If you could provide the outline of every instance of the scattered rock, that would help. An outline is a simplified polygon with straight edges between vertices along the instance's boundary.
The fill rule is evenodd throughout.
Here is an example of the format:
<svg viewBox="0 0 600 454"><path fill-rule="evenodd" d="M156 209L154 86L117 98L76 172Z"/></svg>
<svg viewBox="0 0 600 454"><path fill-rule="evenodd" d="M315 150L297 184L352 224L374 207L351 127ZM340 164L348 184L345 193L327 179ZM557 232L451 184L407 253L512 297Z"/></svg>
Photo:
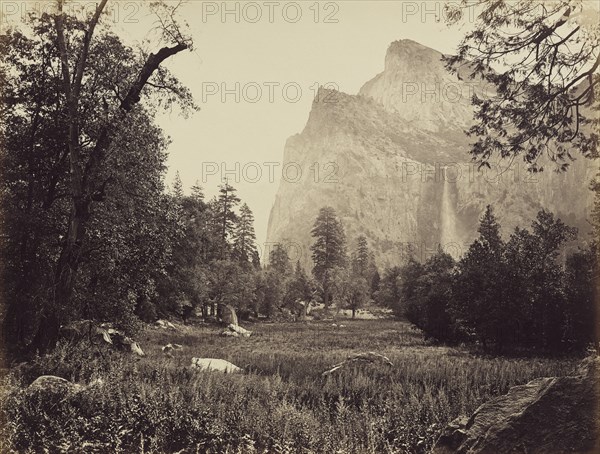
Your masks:
<svg viewBox="0 0 600 454"><path fill-rule="evenodd" d="M129 351L140 356L146 356L138 343L118 330L114 329L110 323L103 323L95 326L94 322L87 320L76 321L60 327L60 333L61 337L72 341L79 342L87 338L100 338L106 343L116 348Z"/></svg>
<svg viewBox="0 0 600 454"><path fill-rule="evenodd" d="M42 396L42 398L49 399L63 398L70 394L77 392L83 389L82 385L75 384L63 378L50 375L39 376L32 384L31 382L26 391L30 397L35 395Z"/></svg>
<svg viewBox="0 0 600 454"><path fill-rule="evenodd" d="M245 337L249 337L252 333L251 331L247 330L239 325L229 324L227 328L231 331L236 333L241 336Z"/></svg>
<svg viewBox="0 0 600 454"><path fill-rule="evenodd" d="M600 366L600 357L585 361L580 375L555 378L538 378L526 384L511 388L507 394L493 399L480 406L470 418L457 419L448 425L437 441L433 450L433 454L451 454L524 453L532 454L568 452L585 453L600 452L599 420L600 412L598 404L600 400L599 372Z"/></svg>
<svg viewBox="0 0 600 454"><path fill-rule="evenodd" d="M221 336L228 337L240 337L238 336L246 337L250 337L252 333L251 331L247 330L239 325L229 324L225 330L221 332Z"/></svg>
<svg viewBox="0 0 600 454"><path fill-rule="evenodd" d="M182 345L173 343L169 343L161 348L162 352L167 355L167 356L172 357L173 350L174 351L183 349Z"/></svg>
<svg viewBox="0 0 600 454"><path fill-rule="evenodd" d="M183 348L182 345L174 343L170 343L162 347L162 351L179 350Z"/></svg>
<svg viewBox="0 0 600 454"><path fill-rule="evenodd" d="M336 371L346 367L361 364L370 364L379 363L388 365L393 366L392 362L387 357L377 353L373 352L367 352L355 355L335 365L330 369L322 373L323 376L327 376Z"/></svg>
<svg viewBox="0 0 600 454"><path fill-rule="evenodd" d="M111 345L112 345L121 350L128 350L137 355L142 357L146 356L139 344L132 339L121 332L112 328L105 324L104 324L97 328L97 333L102 337L104 341Z"/></svg>
<svg viewBox="0 0 600 454"><path fill-rule="evenodd" d="M175 330L177 329L175 325L174 324L170 322L165 320L160 319L156 321L155 324L158 328L167 329L171 329Z"/></svg>
<svg viewBox="0 0 600 454"><path fill-rule="evenodd" d="M198 368L204 370L216 371L228 373L236 373L243 372L243 369L242 369L228 361L222 359L208 358L198 358L194 357L192 360L192 368Z"/></svg>
<svg viewBox="0 0 600 454"><path fill-rule="evenodd" d="M142 357L146 356L145 354L137 342L133 341L129 344L131 352L137 355Z"/></svg>

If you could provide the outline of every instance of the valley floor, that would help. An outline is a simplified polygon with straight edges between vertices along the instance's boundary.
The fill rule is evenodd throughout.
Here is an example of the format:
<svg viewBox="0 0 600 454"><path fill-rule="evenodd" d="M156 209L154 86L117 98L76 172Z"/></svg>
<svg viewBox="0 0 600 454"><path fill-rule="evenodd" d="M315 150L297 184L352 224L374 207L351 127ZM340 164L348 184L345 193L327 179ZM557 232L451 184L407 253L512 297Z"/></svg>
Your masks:
<svg viewBox="0 0 600 454"><path fill-rule="evenodd" d="M250 338L221 338L219 328L213 325L177 326L176 330L147 327L137 338L148 356L137 360L130 355L65 344L49 357L41 358L6 379L2 399L2 428L0 434L2 451L143 452L189 452L358 453L427 452L444 426L459 415L470 415L480 404L514 386L542 376L569 375L578 359L477 357L464 349L429 345L409 323L391 320L344 320L333 323L329 321L241 324L254 332ZM95 383L52 405L30 399L23 387L42 374L57 375L82 384ZM393 365L369 365L322 376L322 372L353 354L372 351L388 356ZM243 374L226 374L191 369L191 357L223 358L245 369ZM184 347L167 358L160 348L170 342Z"/></svg>

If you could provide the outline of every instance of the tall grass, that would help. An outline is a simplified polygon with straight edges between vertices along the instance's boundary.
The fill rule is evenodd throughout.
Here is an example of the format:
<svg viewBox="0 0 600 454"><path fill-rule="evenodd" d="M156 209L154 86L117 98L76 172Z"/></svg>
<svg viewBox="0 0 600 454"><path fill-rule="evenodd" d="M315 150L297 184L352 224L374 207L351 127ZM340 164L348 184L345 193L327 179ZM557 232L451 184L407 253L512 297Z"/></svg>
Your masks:
<svg viewBox="0 0 600 454"><path fill-rule="evenodd" d="M216 328L207 327L170 332L148 328L140 339L149 356L137 361L128 355L100 353L91 347L63 345L54 353L14 372L8 380L2 400L4 426L0 434L3 451L16 450L20 451L151 452L300 453L304 452L341 453L366 453L427 452L444 425L459 415L472 413L481 403L513 386L541 376L560 376L571 372L575 359L526 358L516 359L475 356L464 350L428 345L420 334L403 321L347 321L343 329L324 322L301 324L258 324L248 327L255 331L251 338L220 338ZM103 381L50 406L27 397L23 387L40 374L54 374L84 384L101 377ZM395 366L375 365L356 368L323 377L321 372L348 356L363 351L376 351L389 357ZM192 356L224 358L246 369L246 373L237 375L193 370L189 366ZM185 345L184 351L174 358L165 358L159 348L170 341Z"/></svg>

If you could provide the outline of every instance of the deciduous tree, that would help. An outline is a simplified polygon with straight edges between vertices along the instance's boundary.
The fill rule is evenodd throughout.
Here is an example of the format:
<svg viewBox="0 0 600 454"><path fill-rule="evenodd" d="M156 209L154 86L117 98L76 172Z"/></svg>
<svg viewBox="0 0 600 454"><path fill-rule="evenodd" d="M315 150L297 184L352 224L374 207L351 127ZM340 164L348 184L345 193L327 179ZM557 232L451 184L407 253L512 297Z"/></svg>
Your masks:
<svg viewBox="0 0 600 454"><path fill-rule="evenodd" d="M478 14L475 23L459 45L457 55L446 57L447 67L458 75L491 85L485 96L474 95L473 100L476 109L475 124L468 132L477 139L470 152L480 165L487 165L492 157L510 158L521 157L533 171L543 170L545 159L554 162L558 169L564 170L576 153L586 157L598 157L598 98L595 94L600 81L599 12L592 2L581 0L560 0L549 2L534 0L463 0L458 4L449 4L447 14L451 23L462 21L467 9Z"/></svg>

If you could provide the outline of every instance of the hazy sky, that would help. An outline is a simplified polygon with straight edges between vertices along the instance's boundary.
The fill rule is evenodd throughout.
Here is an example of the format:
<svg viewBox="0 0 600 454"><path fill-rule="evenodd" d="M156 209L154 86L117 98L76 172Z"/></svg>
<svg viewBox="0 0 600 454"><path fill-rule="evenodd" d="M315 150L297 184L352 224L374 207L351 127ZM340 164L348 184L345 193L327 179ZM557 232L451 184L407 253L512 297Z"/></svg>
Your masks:
<svg viewBox="0 0 600 454"><path fill-rule="evenodd" d="M186 20L195 43L195 51L181 53L168 61L168 66L191 90L202 109L186 120L175 112L159 117L159 124L173 140L169 150L167 183L171 184L178 171L187 191L198 179L208 198L215 195L224 173L238 190L239 196L253 209L258 243L264 244L269 214L279 183L284 146L287 138L302 131L306 123L317 85L325 85L355 95L364 83L383 70L385 51L392 41L408 38L445 53L452 53L463 35L474 21L473 12L469 12L460 27L447 27L444 20L444 1L366 1L362 0L330 1L212 1L189 0L180 10L180 17ZM148 2L125 0L110 0L107 9L110 13L110 22L122 38L134 45L151 35L154 19L147 8ZM3 0L0 6L0 26L16 22L29 11L51 8L56 0ZM594 14L581 16L591 23L598 20L598 2L585 0L586 9L591 5ZM97 2L68 0L67 7L86 5L92 11Z"/></svg>
<svg viewBox="0 0 600 454"><path fill-rule="evenodd" d="M223 172L227 172L230 181L255 214L257 238L260 245L265 241L269 213L276 194L281 171L274 163L281 163L286 139L302 130L307 120L317 85L331 84L343 92L355 94L365 82L383 70L386 48L394 40L409 38L443 52L452 52L461 37L460 30L450 29L435 19L444 2L354 1L332 2L254 2L227 2L227 8L235 12L222 16L224 3L192 1L184 7L183 15L189 24L195 43L195 52L177 55L169 67L191 89L202 110L186 120L174 114L163 118L160 124L171 137L168 179L170 183L178 170L186 189L199 179L208 197L215 194ZM135 39L148 27L143 24L121 24L123 31ZM259 10L262 17L254 23L248 21L256 20ZM223 90L230 90L223 99ZM272 179L268 168L274 169ZM236 18L235 8L240 8Z"/></svg>
<svg viewBox="0 0 600 454"><path fill-rule="evenodd" d="M202 110L187 119L173 114L161 116L159 123L172 140L169 153L167 182L171 183L178 170L187 190L198 180L209 198L215 194L223 173L228 172L229 181L238 189L239 196L254 210L258 243L264 243L270 209L273 203L281 174L281 163L286 139L302 130L306 122L317 85L327 85L352 94L357 93L363 83L382 71L387 47L394 40L409 38L445 53L453 52L473 18L468 15L462 27L447 28L443 19L443 1L305 1L209 2L192 0L180 8L180 14L187 22L195 43L195 51L181 53L167 63L169 67L192 91ZM108 7L117 32L132 45L147 37L154 19L140 2L125 0L111 0ZM2 1L3 25L29 10L51 5L49 1ZM268 169L274 169L272 179ZM245 182L244 175L253 180ZM223 89L228 90L223 99Z"/></svg>

